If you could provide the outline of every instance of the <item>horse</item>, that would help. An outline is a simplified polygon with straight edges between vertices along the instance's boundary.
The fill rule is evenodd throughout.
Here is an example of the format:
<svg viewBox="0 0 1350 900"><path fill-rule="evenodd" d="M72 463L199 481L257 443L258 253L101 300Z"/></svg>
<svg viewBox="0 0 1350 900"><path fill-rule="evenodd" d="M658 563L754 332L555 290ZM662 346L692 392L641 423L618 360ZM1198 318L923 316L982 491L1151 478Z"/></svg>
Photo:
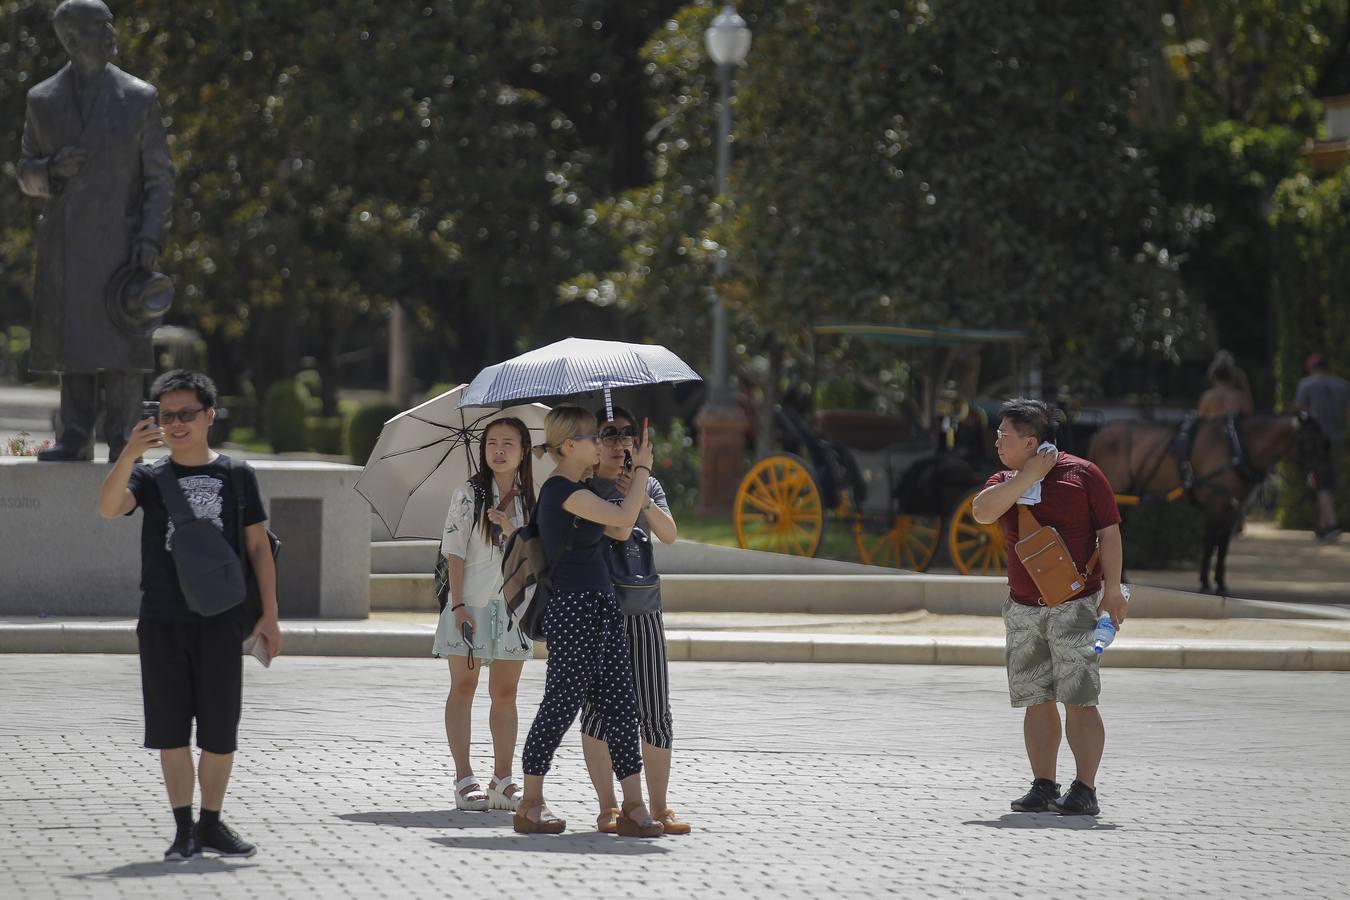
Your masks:
<svg viewBox="0 0 1350 900"><path fill-rule="evenodd" d="M1214 557L1214 585L1220 595L1227 596L1225 569L1229 545L1245 501L1276 464L1294 451L1297 463L1307 471L1323 468L1329 455L1329 442L1315 421L1302 412L1298 416L1257 414L1206 418L1194 417L1179 426L1121 421L1104 426L1092 438L1086 456L1103 471L1117 495L1138 497L1142 501L1186 498L1203 512L1206 522L1200 573L1201 592L1211 592L1210 563Z"/></svg>

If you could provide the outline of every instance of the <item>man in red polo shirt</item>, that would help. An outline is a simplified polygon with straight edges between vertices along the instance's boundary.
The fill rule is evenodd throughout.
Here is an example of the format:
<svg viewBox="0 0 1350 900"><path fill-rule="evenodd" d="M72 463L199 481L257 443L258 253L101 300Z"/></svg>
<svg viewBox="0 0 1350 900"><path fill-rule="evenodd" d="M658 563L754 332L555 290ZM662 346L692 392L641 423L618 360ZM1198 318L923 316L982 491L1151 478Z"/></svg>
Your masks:
<svg viewBox="0 0 1350 900"><path fill-rule="evenodd" d="M999 523L1006 542L1010 596L1004 607L1008 676L1012 706L1025 708L1024 739L1034 778L1031 791L1011 805L1015 812L1057 811L1063 814L1098 815L1095 778L1104 747L1104 726L1097 707L1100 689L1098 658L1090 643L1098 612L1108 612L1118 628L1126 617L1126 600L1120 588L1123 556L1119 526L1120 518L1110 483L1094 463L1046 446L1054 432L1057 413L1041 400L1011 399L1001 410L995 449L1008 470L994 474L974 501L973 515L982 524ZM1058 529L1080 572L1085 570L1094 550L1100 547L1100 565L1087 574L1086 585L1080 595L1053 608L1043 606L1036 585L1016 555L1019 500L1029 505L1038 523ZM1062 799L1055 778L1061 726L1057 703L1064 703L1068 741L1076 762L1076 778Z"/></svg>

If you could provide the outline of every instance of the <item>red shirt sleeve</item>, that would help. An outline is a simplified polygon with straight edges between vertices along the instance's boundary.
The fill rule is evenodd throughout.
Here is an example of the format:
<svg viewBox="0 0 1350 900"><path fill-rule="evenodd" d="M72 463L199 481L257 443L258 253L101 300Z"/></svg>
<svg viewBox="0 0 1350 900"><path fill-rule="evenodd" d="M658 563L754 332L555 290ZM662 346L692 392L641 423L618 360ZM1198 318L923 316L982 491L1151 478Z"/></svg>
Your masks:
<svg viewBox="0 0 1350 900"><path fill-rule="evenodd" d="M1004 470L995 473L988 478L984 486L985 489L1006 482L1012 474L1010 471Z"/></svg>
<svg viewBox="0 0 1350 900"><path fill-rule="evenodd" d="M1121 517L1112 487L1102 471L1093 463L1087 461L1084 468L1084 481L1089 504L1092 529L1097 531L1121 523Z"/></svg>

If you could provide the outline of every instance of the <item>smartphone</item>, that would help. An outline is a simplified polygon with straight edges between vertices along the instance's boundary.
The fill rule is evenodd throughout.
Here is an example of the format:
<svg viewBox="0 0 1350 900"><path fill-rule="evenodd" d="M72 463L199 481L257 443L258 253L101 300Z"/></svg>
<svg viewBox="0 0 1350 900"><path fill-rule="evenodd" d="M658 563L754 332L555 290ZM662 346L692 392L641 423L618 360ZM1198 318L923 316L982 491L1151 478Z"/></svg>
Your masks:
<svg viewBox="0 0 1350 900"><path fill-rule="evenodd" d="M160 424L160 403L157 401L143 401L141 405L141 414L140 418L143 420L148 419L152 420L157 426Z"/></svg>
<svg viewBox="0 0 1350 900"><path fill-rule="evenodd" d="M631 471L634 465L631 451L625 448L624 453L624 459L623 466L626 471Z"/></svg>

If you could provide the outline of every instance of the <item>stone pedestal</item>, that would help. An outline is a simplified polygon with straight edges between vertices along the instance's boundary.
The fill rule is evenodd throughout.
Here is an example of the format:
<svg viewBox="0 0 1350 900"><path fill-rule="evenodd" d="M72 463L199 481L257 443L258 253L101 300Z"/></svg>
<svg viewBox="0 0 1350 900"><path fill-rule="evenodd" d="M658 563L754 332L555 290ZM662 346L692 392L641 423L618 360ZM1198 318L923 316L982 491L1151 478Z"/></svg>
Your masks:
<svg viewBox="0 0 1350 900"><path fill-rule="evenodd" d="M705 407L695 420L699 429L700 475L698 510L699 514L724 514L730 511L741 479L745 471L746 448L745 443L749 425L742 410L735 406L722 407Z"/></svg>
<svg viewBox="0 0 1350 900"><path fill-rule="evenodd" d="M0 458L0 615L48 615L137 616L139 608L141 514L114 521L103 520L98 511L99 489L110 468L104 463L39 463L30 458ZM353 489L361 468L315 461L250 461L256 471L270 526L283 542L278 564L278 599L282 618L366 618L369 613L370 534L368 504Z"/></svg>

